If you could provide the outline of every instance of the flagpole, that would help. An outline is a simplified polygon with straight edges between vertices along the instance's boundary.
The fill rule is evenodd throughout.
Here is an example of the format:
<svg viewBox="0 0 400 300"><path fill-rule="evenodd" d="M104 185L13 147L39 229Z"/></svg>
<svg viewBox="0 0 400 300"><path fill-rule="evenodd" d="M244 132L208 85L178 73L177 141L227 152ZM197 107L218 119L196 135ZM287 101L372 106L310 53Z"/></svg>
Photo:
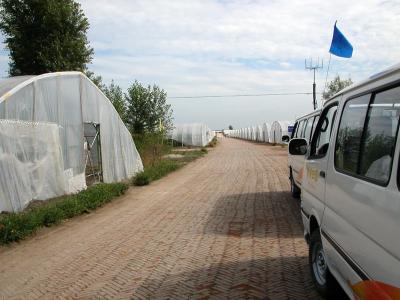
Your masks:
<svg viewBox="0 0 400 300"><path fill-rule="evenodd" d="M326 91L327 85L328 76L330 68L331 61L331 57L332 55L330 52L329 60L328 64L326 77L325 84L324 88L323 93ZM322 100L322 107L323 105L323 98Z"/></svg>

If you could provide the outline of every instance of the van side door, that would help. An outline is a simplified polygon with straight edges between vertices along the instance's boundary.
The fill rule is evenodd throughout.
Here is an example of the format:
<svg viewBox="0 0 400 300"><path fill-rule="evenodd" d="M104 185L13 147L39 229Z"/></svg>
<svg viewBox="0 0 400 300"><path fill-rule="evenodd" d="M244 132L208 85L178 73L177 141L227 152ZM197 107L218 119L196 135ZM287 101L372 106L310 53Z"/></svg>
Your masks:
<svg viewBox="0 0 400 300"><path fill-rule="evenodd" d="M302 179L304 175L304 164L305 156L303 155L297 155L295 156L290 156L292 168L292 175L294 179L296 184L300 187L302 183ZM310 139L313 125L314 124L315 116L313 116L306 119L304 124L302 133L297 137L306 139L308 144L310 143Z"/></svg>
<svg viewBox="0 0 400 300"><path fill-rule="evenodd" d="M290 164L292 168L291 170L292 172L292 176L295 181L295 183L299 186L301 185L301 181L299 177L299 172L303 166L304 162L304 156L300 155L290 155L289 158ZM301 138L304 127L306 120L304 119L302 120L297 122L296 132L295 133L294 137L297 138Z"/></svg>
<svg viewBox="0 0 400 300"><path fill-rule="evenodd" d="M315 215L320 225L324 209L326 171L329 157L328 152L330 148L330 138L335 121L338 102L333 102L326 107L322 112L317 124L316 129L312 137L309 148L307 157L305 161L305 167L302 182L302 201L301 203L303 212L307 215Z"/></svg>
<svg viewBox="0 0 400 300"><path fill-rule="evenodd" d="M327 241L324 245L332 271L339 275L344 283L348 283L353 288L362 281L375 280L400 289L400 196L397 178L398 174L399 144L398 134L400 111L400 85L373 90L362 95L346 99L341 114L334 146L334 157L329 161L328 172L329 179L326 186L326 206L321 231L323 239ZM373 288L379 291L378 285Z"/></svg>

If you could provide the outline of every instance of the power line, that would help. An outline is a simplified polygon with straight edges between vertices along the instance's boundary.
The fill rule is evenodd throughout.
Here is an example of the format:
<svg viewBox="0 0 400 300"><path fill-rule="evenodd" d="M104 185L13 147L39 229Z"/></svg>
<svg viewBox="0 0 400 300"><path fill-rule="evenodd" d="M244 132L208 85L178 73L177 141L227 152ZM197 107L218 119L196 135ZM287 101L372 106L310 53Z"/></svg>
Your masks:
<svg viewBox="0 0 400 300"><path fill-rule="evenodd" d="M273 93L253 94L243 94L223 95L211 95L191 96L177 96L167 97L170 99L191 99L210 98L220 98L247 97L252 97L273 96L278 96L299 95L311 95L314 93L308 92L296 92L294 93Z"/></svg>

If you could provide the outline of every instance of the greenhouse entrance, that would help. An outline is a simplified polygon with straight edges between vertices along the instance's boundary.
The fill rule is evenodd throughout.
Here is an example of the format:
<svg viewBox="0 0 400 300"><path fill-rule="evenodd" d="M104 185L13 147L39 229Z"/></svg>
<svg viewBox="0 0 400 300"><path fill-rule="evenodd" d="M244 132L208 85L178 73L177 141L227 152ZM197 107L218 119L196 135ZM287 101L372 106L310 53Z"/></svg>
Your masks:
<svg viewBox="0 0 400 300"><path fill-rule="evenodd" d="M84 123L85 155L85 171L86 181L87 187L96 183L103 182L102 158L101 153L100 130L100 124L92 123Z"/></svg>

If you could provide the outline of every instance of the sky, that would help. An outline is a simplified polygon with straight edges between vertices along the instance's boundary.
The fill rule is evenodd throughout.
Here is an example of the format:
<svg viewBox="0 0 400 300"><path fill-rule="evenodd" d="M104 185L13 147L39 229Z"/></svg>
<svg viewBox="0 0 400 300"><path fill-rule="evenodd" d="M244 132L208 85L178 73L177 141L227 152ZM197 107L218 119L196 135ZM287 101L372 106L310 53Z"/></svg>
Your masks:
<svg viewBox="0 0 400 300"><path fill-rule="evenodd" d="M178 99L173 97L190 96L312 92L312 73L304 69L304 59L310 58L323 60L324 68L316 73L317 92L321 92L324 88L334 23L337 19L337 25L354 47L353 58L347 59L332 56L328 81L337 75L357 82L399 62L400 48L399 38L400 26L400 1L346 0L326 1L314 0L294 1L272 0L268 1L244 0L112 0L79 0L90 23L88 38L96 53L89 68L109 83L112 79L125 90L136 79L144 84L156 84L168 92L168 101L172 106L175 123L202 122L214 129L226 128L231 125L236 128L280 120L293 120L297 117L312 111L312 95L302 95L249 97L190 98ZM7 51L3 43L0 55L0 76L6 76L8 65Z"/></svg>

